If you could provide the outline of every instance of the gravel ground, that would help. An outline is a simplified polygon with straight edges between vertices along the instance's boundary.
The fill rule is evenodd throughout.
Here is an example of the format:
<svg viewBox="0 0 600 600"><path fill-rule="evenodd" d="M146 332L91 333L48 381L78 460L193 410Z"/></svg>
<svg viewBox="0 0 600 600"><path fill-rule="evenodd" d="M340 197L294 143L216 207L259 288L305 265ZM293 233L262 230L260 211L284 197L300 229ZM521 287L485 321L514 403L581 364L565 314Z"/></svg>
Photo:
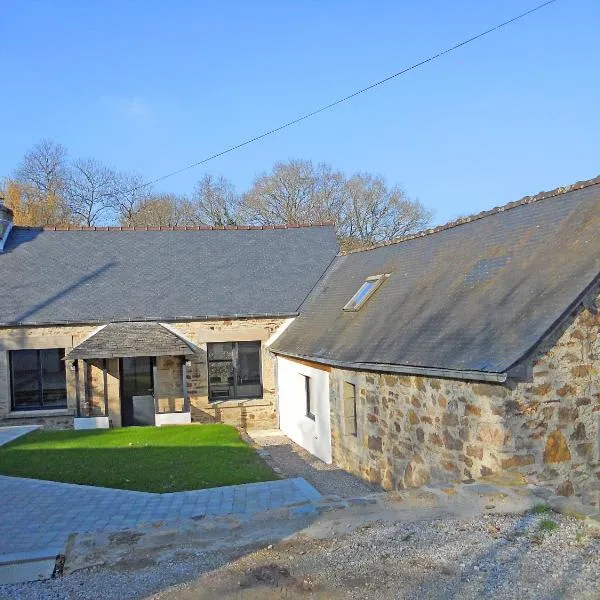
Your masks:
<svg viewBox="0 0 600 600"><path fill-rule="evenodd" d="M344 498L363 496L379 489L332 465L325 463L308 452L285 436L259 432L254 434L249 434L254 445L269 451L269 456L265 458L269 465L278 469L287 477L303 477L323 495L337 495Z"/></svg>
<svg viewBox="0 0 600 600"><path fill-rule="evenodd" d="M578 520L551 513L518 515L489 515L463 520L445 519L414 523L369 523L348 534L321 539L300 537L260 549L238 549L235 556L230 552L206 553L195 556L183 555L178 561L126 570L92 569L51 581L0 588L0 598L20 600L113 598L119 600L150 598L157 600L249 599L274 600L279 598L434 599L459 599L492 598L496 600L561 599L600 599L600 531L583 528ZM553 521L557 526L555 530L543 529L543 521Z"/></svg>

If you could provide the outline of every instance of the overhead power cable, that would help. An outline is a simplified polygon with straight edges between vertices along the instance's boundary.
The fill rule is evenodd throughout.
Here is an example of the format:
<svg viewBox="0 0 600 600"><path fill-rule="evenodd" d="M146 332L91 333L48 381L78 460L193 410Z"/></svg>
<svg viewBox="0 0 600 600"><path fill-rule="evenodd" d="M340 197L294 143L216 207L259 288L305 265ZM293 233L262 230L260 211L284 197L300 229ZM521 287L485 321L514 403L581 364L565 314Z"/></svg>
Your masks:
<svg viewBox="0 0 600 600"><path fill-rule="evenodd" d="M444 49L416 63L328 104L300 116L283 124L225 149L184 167L171 172L133 188L130 192L149 186L194 168L274 134L333 108L422 66L432 62L456 50L526 17L558 1L556 0L547 0L547 1L471 37Z"/></svg>

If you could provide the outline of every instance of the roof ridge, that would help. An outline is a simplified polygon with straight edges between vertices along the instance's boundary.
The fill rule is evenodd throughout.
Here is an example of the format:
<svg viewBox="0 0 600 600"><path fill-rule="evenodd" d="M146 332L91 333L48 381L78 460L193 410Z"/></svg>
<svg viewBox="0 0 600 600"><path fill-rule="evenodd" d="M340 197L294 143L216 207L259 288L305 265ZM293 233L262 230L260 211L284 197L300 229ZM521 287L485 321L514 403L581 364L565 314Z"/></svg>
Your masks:
<svg viewBox="0 0 600 600"><path fill-rule="evenodd" d="M202 225L194 226L78 226L80 225L48 226L39 227L31 226L16 226L22 229L40 231L197 231L203 231L246 230L263 230L292 229L318 227L331 227L335 225L331 222L320 222L316 223L281 224L273 225L239 225L217 226Z"/></svg>
<svg viewBox="0 0 600 600"><path fill-rule="evenodd" d="M354 249L340 252L339 256L368 251L391 245L397 244L434 234L468 223L482 219L517 207L555 197L577 190L600 184L600 175L595 178L578 182L567 186L559 187L549 191L544 191L532 196L525 196L518 200L484 211L456 219L444 224L387 241L378 243L365 248Z"/></svg>

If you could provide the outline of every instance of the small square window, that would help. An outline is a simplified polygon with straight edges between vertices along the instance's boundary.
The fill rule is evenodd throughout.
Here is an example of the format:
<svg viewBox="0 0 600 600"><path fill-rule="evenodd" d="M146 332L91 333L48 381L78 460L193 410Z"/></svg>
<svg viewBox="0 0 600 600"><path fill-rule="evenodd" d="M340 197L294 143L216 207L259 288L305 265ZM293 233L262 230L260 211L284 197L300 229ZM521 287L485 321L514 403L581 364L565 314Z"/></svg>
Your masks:
<svg viewBox="0 0 600 600"><path fill-rule="evenodd" d="M389 276L389 274L382 274L368 277L351 299L343 308L344 311L358 311L375 292L378 288Z"/></svg>

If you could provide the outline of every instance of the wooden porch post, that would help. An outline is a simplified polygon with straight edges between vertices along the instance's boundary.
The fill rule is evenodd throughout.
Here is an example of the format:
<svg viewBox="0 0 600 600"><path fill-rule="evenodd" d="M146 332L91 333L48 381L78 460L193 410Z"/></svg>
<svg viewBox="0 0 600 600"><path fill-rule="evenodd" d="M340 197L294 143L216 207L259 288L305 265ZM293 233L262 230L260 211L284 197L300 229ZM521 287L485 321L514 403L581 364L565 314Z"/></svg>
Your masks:
<svg viewBox="0 0 600 600"><path fill-rule="evenodd" d="M187 382L187 360L184 355L182 358L182 376L183 398L183 412L190 412L189 401L188 389Z"/></svg>
<svg viewBox="0 0 600 600"><path fill-rule="evenodd" d="M105 357L103 360L103 381L104 403L104 416L107 417L109 416L108 397L108 388L107 365L107 360Z"/></svg>
<svg viewBox="0 0 600 600"><path fill-rule="evenodd" d="M152 364L153 386L153 393L155 409L155 414L159 414L158 405L158 370L156 362L156 357L152 357Z"/></svg>
<svg viewBox="0 0 600 600"><path fill-rule="evenodd" d="M82 359L82 367L84 383L84 394L83 401L86 408L87 413L89 413L84 416L88 417L90 416L89 412L89 393L88 370L88 364L86 359Z"/></svg>
<svg viewBox="0 0 600 600"><path fill-rule="evenodd" d="M75 360L73 364L74 364L75 385L76 405L76 416L81 418L81 412L80 389L79 365L79 360Z"/></svg>

